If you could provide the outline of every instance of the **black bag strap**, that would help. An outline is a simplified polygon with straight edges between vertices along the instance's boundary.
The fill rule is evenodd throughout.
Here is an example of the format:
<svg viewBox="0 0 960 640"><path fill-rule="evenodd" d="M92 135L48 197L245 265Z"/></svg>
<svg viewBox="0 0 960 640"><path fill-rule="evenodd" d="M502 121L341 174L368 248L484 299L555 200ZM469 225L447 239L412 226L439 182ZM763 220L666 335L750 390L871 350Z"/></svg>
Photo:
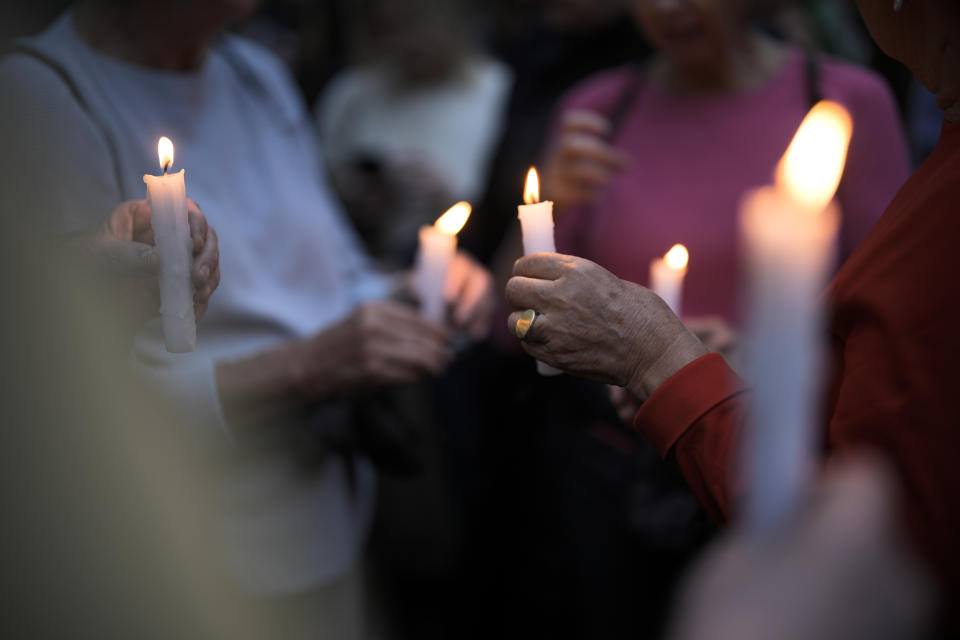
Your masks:
<svg viewBox="0 0 960 640"><path fill-rule="evenodd" d="M807 50L805 53L805 71L806 89L808 108L812 108L816 104L823 99L821 88L821 74L820 63L818 57L814 52Z"/></svg>
<svg viewBox="0 0 960 640"><path fill-rule="evenodd" d="M25 41L16 41L4 51L3 57L10 55L24 55L43 65L56 74L66 87L77 104L101 135L111 159L119 199L123 199L123 177L120 164L118 148L109 130L90 107L89 103L65 66L49 55Z"/></svg>

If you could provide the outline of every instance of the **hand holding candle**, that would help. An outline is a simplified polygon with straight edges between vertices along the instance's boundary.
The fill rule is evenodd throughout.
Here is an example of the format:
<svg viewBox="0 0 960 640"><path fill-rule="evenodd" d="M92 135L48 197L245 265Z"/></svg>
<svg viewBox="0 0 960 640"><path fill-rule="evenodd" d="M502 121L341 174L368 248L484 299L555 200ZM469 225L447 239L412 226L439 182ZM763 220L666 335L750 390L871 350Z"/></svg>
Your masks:
<svg viewBox="0 0 960 640"><path fill-rule="evenodd" d="M539 195L539 179L535 168L531 167L526 177L524 192L524 204L518 206L518 216L520 221L524 251L525 255L540 252L556 253L554 233L553 208L553 202L549 201L540 202ZM559 375L562 371L538 361L537 366L538 372L542 375Z"/></svg>
<svg viewBox="0 0 960 640"><path fill-rule="evenodd" d="M825 101L818 103L806 117L776 170L776 186L759 188L747 194L741 206L741 224L746 256L749 301L747 370L754 387L753 420L745 442L747 492L746 515L749 526L758 531L778 526L795 511L813 461L812 453L818 401L822 312L817 303L832 262L840 210L830 203L840 181L852 128L849 114L838 104Z"/></svg>
<svg viewBox="0 0 960 640"><path fill-rule="evenodd" d="M194 296L191 274L194 241L191 237L183 169L174 174L166 174L174 161L174 151L172 142L164 136L158 142L158 155L163 172L162 176L144 175L143 179L147 186L147 199L151 209L151 224L160 261L160 272L159 276L162 323L167 350L172 353L191 352L196 348L196 325L194 313Z"/></svg>
<svg viewBox="0 0 960 640"><path fill-rule="evenodd" d="M448 271L456 253L457 245L457 235L469 218L472 206L466 202L459 202L453 206L438 219L434 225L421 227L419 234L419 247L414 285L416 293L421 305L421 312L426 319L437 324L446 324L446 302L444 294Z"/></svg>
<svg viewBox="0 0 960 640"><path fill-rule="evenodd" d="M675 314L679 316L681 311L683 282L686 274L689 257L689 253L684 245L676 243L663 258L657 258L651 262L650 273L650 288L663 299Z"/></svg>

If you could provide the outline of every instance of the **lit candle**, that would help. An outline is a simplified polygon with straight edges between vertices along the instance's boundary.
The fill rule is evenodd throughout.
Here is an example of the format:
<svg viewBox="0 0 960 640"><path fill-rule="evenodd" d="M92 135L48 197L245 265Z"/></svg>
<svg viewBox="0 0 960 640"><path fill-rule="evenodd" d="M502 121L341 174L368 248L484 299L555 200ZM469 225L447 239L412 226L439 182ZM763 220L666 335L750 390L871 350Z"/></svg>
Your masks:
<svg viewBox="0 0 960 640"><path fill-rule="evenodd" d="M747 371L754 390L751 423L744 442L747 492L745 510L748 526L762 532L781 525L795 513L814 465L814 449L821 382L820 352L822 343L823 313L818 302L833 261L840 210L832 201L841 177L852 128L851 116L838 104L825 101L816 104L805 118L777 168L775 186L762 187L747 193L741 205L741 227L746 256L748 294L747 337Z"/></svg>
<svg viewBox="0 0 960 640"><path fill-rule="evenodd" d="M147 188L147 199L151 209L151 223L160 263L159 278L162 326L167 350L172 353L192 352L196 345L196 331L191 276L193 245L189 227L183 170L167 175L175 157L172 142L163 136L158 143L158 153L163 176L143 175Z"/></svg>
<svg viewBox="0 0 960 640"><path fill-rule="evenodd" d="M679 316L681 310L683 282L686 274L689 257L688 251L683 244L675 244L663 257L655 259L651 262L650 273L650 288Z"/></svg>
<svg viewBox="0 0 960 640"><path fill-rule="evenodd" d="M524 191L524 204L518 206L518 215L521 225L524 253L529 254L539 252L556 252L554 233L553 208L553 201L539 202L539 180L535 168L531 167L527 174ZM540 375L556 375L562 373L560 370L538 361L537 366Z"/></svg>
<svg viewBox="0 0 960 640"><path fill-rule="evenodd" d="M439 324L446 322L446 302L444 298L444 290L449 266L456 252L457 244L457 234L465 224L471 213L471 205L466 202L460 202L454 205L437 220L434 225L421 227L419 234L419 246L415 279L415 289L421 305L421 311L425 318Z"/></svg>

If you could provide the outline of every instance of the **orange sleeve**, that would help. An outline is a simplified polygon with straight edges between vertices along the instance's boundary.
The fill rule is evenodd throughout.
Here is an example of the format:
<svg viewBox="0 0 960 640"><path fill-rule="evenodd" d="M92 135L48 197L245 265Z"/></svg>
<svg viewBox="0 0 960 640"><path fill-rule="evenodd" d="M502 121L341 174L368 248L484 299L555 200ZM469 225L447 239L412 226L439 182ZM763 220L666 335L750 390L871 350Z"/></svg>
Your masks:
<svg viewBox="0 0 960 640"><path fill-rule="evenodd" d="M734 494L735 443L745 417L748 397L746 385L718 354L709 354L692 362L676 373L659 387L642 406L635 418L634 427L651 441L662 457L675 462L692 490L706 510L718 521L725 521L729 516Z"/></svg>

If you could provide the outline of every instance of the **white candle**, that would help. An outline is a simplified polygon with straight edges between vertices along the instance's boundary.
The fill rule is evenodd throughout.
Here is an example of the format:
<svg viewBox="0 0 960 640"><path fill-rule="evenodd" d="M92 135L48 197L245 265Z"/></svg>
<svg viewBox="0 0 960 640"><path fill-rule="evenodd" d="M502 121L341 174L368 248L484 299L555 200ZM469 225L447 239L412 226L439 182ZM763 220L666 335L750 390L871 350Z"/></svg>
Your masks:
<svg viewBox="0 0 960 640"><path fill-rule="evenodd" d="M748 301L747 330L747 371L753 387L751 423L744 441L747 492L745 510L748 526L760 532L778 527L795 513L815 462L814 451L819 412L823 312L818 302L833 261L840 209L831 202L841 177L852 126L849 114L836 103L820 102L809 112L778 167L775 187L762 187L747 193L741 205L741 229L746 256Z"/></svg>
<svg viewBox="0 0 960 640"><path fill-rule="evenodd" d="M523 244L525 255L538 252L556 252L554 232L553 209L553 201L539 202L539 180L535 168L531 167L527 175L524 191L524 204L518 206L518 215L521 225ZM538 361L537 366L538 372L542 375L559 375L562 371Z"/></svg>
<svg viewBox="0 0 960 640"><path fill-rule="evenodd" d="M683 282L686 274L689 254L685 246L681 244L676 244L661 258L654 259L651 263L650 270L650 287L660 298L664 300L674 313L679 316L681 311Z"/></svg>
<svg viewBox="0 0 960 640"><path fill-rule="evenodd" d="M456 252L457 244L457 234L465 224L471 212L471 205L466 202L458 202L439 218L434 225L422 227L419 232L419 248L416 262L415 289L421 305L421 312L428 320L440 324L446 322L446 302L444 298L444 292L449 266Z"/></svg>
<svg viewBox="0 0 960 640"><path fill-rule="evenodd" d="M164 136L158 143L158 153L164 174L160 176L143 175L147 188L147 199L151 209L151 225L160 262L159 278L162 326L167 350L172 353L181 353L196 350L196 329L191 276L193 245L189 227L183 170L168 176L167 171L173 162L173 144Z"/></svg>

